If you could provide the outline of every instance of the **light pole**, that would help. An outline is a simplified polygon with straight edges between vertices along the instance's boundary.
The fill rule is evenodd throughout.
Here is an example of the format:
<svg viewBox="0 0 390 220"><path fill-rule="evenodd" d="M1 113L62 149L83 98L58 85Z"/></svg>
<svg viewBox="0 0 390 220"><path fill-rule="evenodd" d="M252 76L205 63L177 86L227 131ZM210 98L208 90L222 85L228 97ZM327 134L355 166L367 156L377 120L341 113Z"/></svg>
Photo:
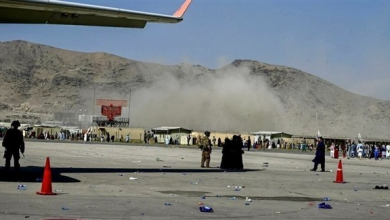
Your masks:
<svg viewBox="0 0 390 220"><path fill-rule="evenodd" d="M318 112L316 110L316 117L317 127L317 131L319 131L318 118Z"/></svg>
<svg viewBox="0 0 390 220"><path fill-rule="evenodd" d="M131 103L130 105L131 99L131 89L129 89L128 105L129 119L128 117L129 123L128 121L128 126L131 127L130 124L130 107Z"/></svg>
<svg viewBox="0 0 390 220"><path fill-rule="evenodd" d="M250 119L250 114L248 114L248 136L250 133L251 128Z"/></svg>

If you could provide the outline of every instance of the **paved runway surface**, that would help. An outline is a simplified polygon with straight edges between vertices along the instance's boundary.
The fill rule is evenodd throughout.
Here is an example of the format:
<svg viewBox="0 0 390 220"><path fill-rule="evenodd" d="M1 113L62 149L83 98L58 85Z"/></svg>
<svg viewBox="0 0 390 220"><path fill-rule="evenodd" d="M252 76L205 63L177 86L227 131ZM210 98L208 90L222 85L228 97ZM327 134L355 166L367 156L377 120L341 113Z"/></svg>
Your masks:
<svg viewBox="0 0 390 220"><path fill-rule="evenodd" d="M146 219L365 219L369 218L382 219L390 219L390 190L372 189L376 186L390 185L390 160L342 159L344 180L346 184L333 183L336 177L338 160L326 157L326 168L328 172L310 172L314 152L305 154L256 151L247 152L243 155L245 170L238 172L220 170L221 149L213 150L210 169L200 168L200 160L201 152L196 147L188 148L136 145L89 144L62 142L35 142L26 142L26 157L21 159L22 171L18 174L5 172L4 168L0 166L0 219L12 220L17 219ZM59 195L49 196L36 195L36 191L41 191L43 172L47 156L50 158L52 177L52 189ZM203 213L199 211L199 202L214 209L214 213ZM318 204L323 202L324 197L329 197L332 201L325 201L334 209L319 209ZM17 189L20 184L27 185L26 191ZM234 186L241 186L241 191L235 191ZM246 202L246 196L253 201ZM269 163L267 168L264 163Z"/></svg>

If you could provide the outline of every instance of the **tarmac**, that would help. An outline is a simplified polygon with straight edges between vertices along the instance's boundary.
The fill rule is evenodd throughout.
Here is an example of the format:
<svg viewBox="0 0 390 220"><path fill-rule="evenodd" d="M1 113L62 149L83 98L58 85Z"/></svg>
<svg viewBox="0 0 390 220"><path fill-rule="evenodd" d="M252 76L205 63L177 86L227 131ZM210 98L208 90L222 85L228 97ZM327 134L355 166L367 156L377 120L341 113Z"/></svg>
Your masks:
<svg viewBox="0 0 390 220"><path fill-rule="evenodd" d="M390 190L373 189L377 186L389 186L390 168L390 160L348 159L342 158L342 171L337 171L339 160L326 157L326 172L312 172L314 152L302 153L296 150L253 150L243 153L244 171L228 171L219 169L222 153L221 148L215 148L211 156L211 168L200 168L201 152L197 147L110 144L58 142L48 141L26 141L25 157L20 160L22 167L18 174L12 169L7 172L0 166L0 219L10 220L19 219L61 220L118 219L365 219L369 218L382 219L390 219ZM50 161L52 191L58 195L36 195L41 192L45 162L48 157ZM345 184L335 183L337 172L342 172ZM200 204L211 207L215 212L199 212ZM330 205L333 209L320 209L318 205L324 202ZM18 185L25 185L27 189L18 189ZM323 201L326 196L331 201Z"/></svg>

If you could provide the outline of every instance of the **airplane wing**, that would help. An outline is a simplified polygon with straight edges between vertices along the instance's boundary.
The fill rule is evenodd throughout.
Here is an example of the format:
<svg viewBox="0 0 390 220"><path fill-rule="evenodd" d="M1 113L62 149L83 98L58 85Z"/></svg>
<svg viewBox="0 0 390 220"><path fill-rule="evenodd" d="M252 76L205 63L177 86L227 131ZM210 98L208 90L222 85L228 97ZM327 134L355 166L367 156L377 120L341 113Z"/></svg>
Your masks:
<svg viewBox="0 0 390 220"><path fill-rule="evenodd" d="M192 0L186 0L178 10L172 15L165 15L124 9L85 4L62 1L54 0L0 0L0 23L10 23L15 24L19 23L30 24L54 24L75 25L98 26L136 28L144 28L147 22L160 23L177 23L183 20L183 16L190 4Z"/></svg>

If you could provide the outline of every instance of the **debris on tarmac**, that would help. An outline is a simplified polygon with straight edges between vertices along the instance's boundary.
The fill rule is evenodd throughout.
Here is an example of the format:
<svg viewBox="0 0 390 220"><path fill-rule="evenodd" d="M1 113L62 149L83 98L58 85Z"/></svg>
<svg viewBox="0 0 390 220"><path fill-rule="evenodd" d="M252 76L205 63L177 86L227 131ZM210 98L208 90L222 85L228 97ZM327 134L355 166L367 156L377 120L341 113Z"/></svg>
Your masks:
<svg viewBox="0 0 390 220"><path fill-rule="evenodd" d="M18 185L17 189L22 190L27 190L27 185L21 184L23 185Z"/></svg>
<svg viewBox="0 0 390 220"><path fill-rule="evenodd" d="M390 188L389 174L385 175L390 168L385 166L375 166L376 172L385 173L378 179L372 172L371 161L357 161L351 160L344 170L344 174L350 178L351 184L347 185L337 185L333 183L334 177L332 173L308 172L303 172L309 164L303 156L292 154L277 155L272 163L276 167L273 174L260 167L263 163L261 158L270 157L274 154L260 154L248 153L246 165L248 172L230 171L224 174L222 170L199 170L199 153L197 149L186 150L185 160L180 159L183 149L173 153L164 148L164 154L159 152L160 148L146 150L141 146L139 151L142 157L126 158L119 150L127 152L127 148L120 146L114 155L118 155L119 159L109 160L102 164L97 155L92 162L74 158L76 162L84 162L78 167L110 167L110 171L96 175L98 168L88 169L91 173L81 175L77 174L71 174L61 177L60 170L53 169L53 193L65 182L79 180L77 184L68 184L59 197L55 197L41 206L29 206L17 211L6 214L6 208L1 214L0 219L7 219L17 214L21 219L30 214L30 219L37 218L33 215L40 208L62 218L97 216L105 219L122 218L125 214L128 219L154 218L158 217L167 219L200 218L207 219L214 218L234 219L239 217L256 219L261 217L279 219L301 219L310 215L317 219L350 217L355 218L371 216L380 219L386 219L387 213L390 209L390 202L385 194L390 191L382 190L372 190L376 185L381 186L386 183ZM1 197L11 201L17 203L20 196L33 201L37 199L33 186L40 189L41 183L35 182L40 169L35 173L29 174L28 178L22 179L18 182L3 181ZM201 205L216 208L215 213L203 213L198 210ZM14 190L17 184L29 184L27 191ZM328 210L318 208L319 203L329 204L333 209ZM127 170L126 161L130 167L133 160L143 160L143 165L138 163ZM106 212L103 207L108 204L115 208L114 212ZM157 155L162 156L163 162L155 161ZM163 165L171 166L176 169L168 171ZM211 166L215 167L220 161L212 161ZM235 186L242 187L240 192L234 191ZM80 194L79 198L73 198L70 194ZM334 166L339 161L334 160L329 166ZM138 181L130 180L134 173ZM68 211L60 209L67 206L72 209ZM68 160L66 154L59 162ZM358 192L353 191L355 184L358 188ZM292 165L287 163L292 160L296 160ZM362 178L361 172L364 172L366 178ZM172 164L172 160L177 161L177 165ZM171 203L173 206L166 206L165 203ZM53 155L53 167L56 164ZM216 151L218 157L221 151ZM325 181L318 181L321 177ZM327 202L326 197L332 199ZM158 173L159 168L164 170ZM145 216L140 215L146 211ZM370 211L376 212L370 215ZM258 189L257 185L263 186Z"/></svg>
<svg viewBox="0 0 390 220"><path fill-rule="evenodd" d="M323 209L332 209L332 206L328 204L324 203L320 203L319 205L318 203L318 208Z"/></svg>
<svg viewBox="0 0 390 220"><path fill-rule="evenodd" d="M137 180L139 178L131 177L128 179L133 180Z"/></svg>
<svg viewBox="0 0 390 220"><path fill-rule="evenodd" d="M214 212L212 208L207 206L200 206L199 208L200 212Z"/></svg>

